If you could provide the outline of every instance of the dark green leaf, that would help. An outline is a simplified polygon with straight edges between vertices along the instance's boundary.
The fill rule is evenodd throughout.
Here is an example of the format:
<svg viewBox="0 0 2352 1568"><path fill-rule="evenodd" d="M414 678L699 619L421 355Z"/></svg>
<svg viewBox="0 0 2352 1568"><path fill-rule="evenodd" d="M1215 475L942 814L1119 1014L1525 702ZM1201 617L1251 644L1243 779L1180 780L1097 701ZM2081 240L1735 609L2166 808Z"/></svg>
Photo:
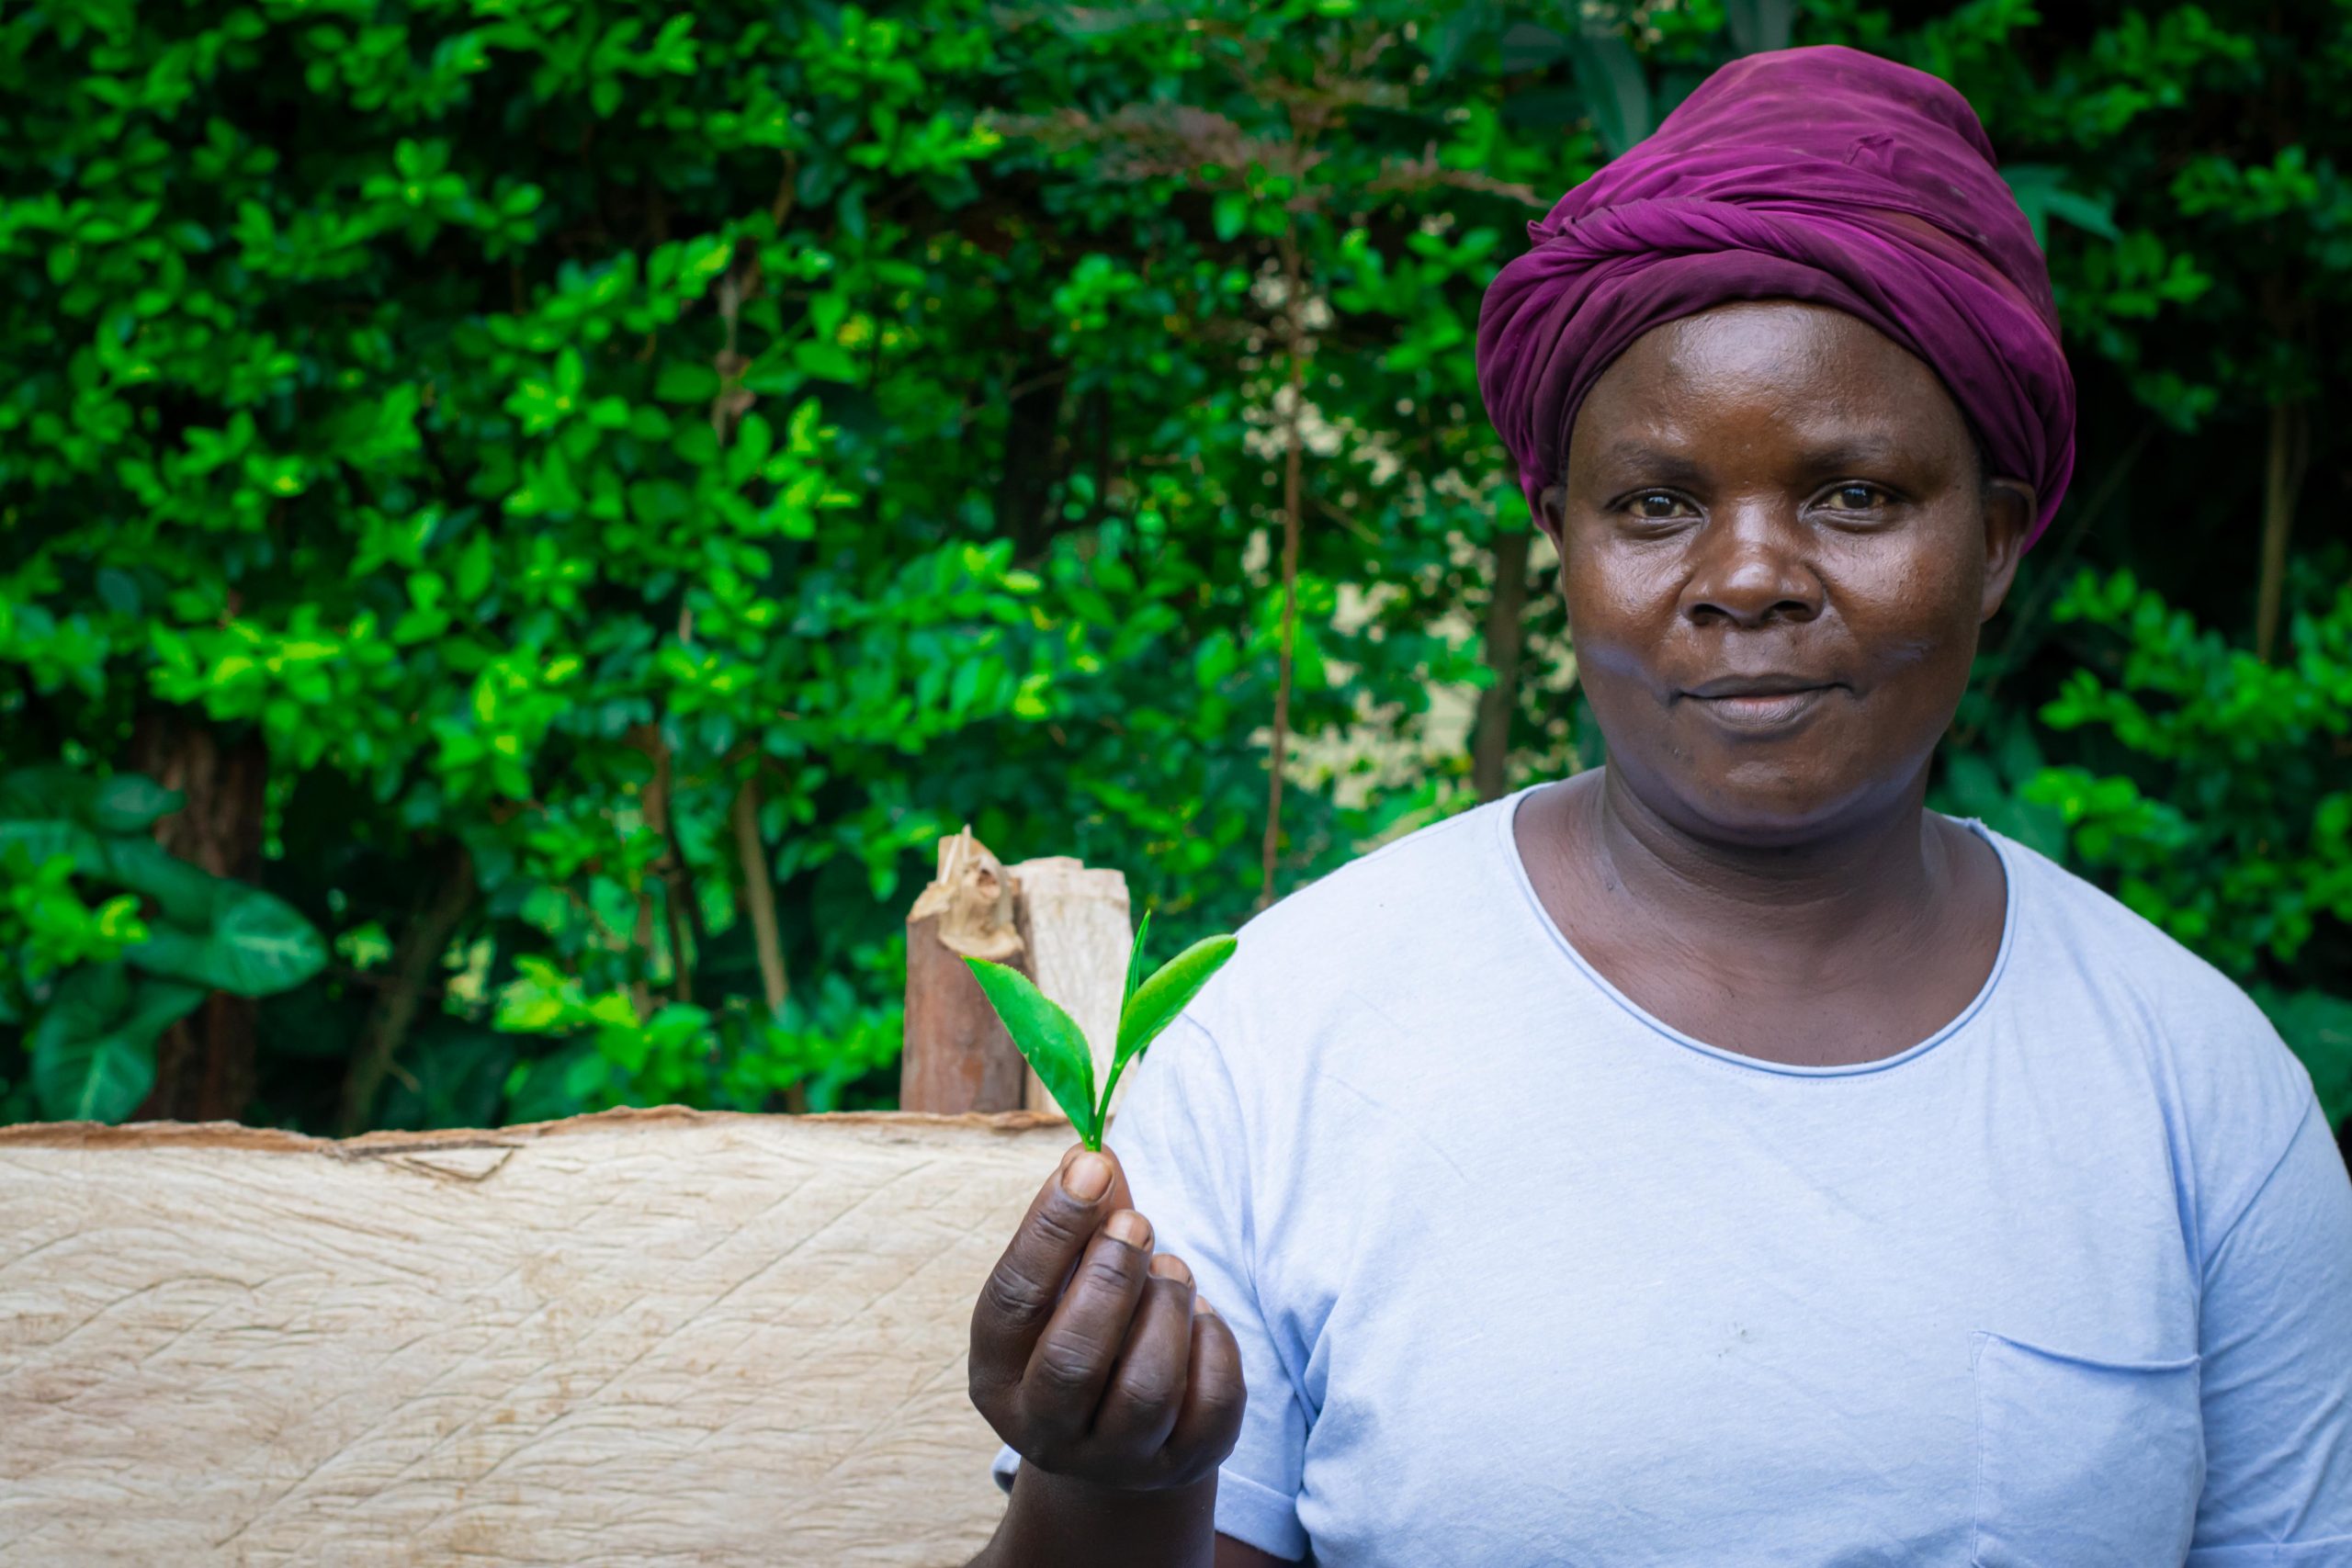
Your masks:
<svg viewBox="0 0 2352 1568"><path fill-rule="evenodd" d="M1042 994L1028 977L1003 964L969 957L966 961L1015 1043L1091 1148L1100 1146L1100 1133L1092 1056L1081 1030L1064 1010Z"/></svg>
<svg viewBox="0 0 2352 1568"><path fill-rule="evenodd" d="M486 1030L449 1024L421 1035L402 1053L388 1081L381 1113L373 1125L412 1129L489 1126L495 1122L505 1080L515 1059L515 1038Z"/></svg>
<svg viewBox="0 0 2352 1568"><path fill-rule="evenodd" d="M2005 803L2009 797L1991 762L1978 752L1962 752L1951 756L1947 764L1946 790L1961 813L1970 817L1984 818Z"/></svg>
<svg viewBox="0 0 2352 1568"><path fill-rule="evenodd" d="M1576 123L1588 116L1588 105L1585 94L1576 89L1563 86L1539 88L1513 96L1503 103L1500 115L1506 124L1523 129L1549 129Z"/></svg>
<svg viewBox="0 0 2352 1568"><path fill-rule="evenodd" d="M130 961L147 973L249 997L265 996L298 986L322 968L327 958L323 941L298 911L273 896L232 883L233 895L216 907L211 929L202 933L160 923L152 927L150 941L128 952Z"/></svg>
<svg viewBox="0 0 2352 1568"><path fill-rule="evenodd" d="M129 889L153 900L164 919L196 931L212 927L221 908L239 886L169 853L160 845L143 837L112 840L106 844L106 874Z"/></svg>
<svg viewBox="0 0 2352 1568"><path fill-rule="evenodd" d="M1614 35L1578 37L1571 40L1571 52L1577 82L1587 101L1595 132L1611 156L1618 155L1648 135L1653 125L1649 91L1640 60L1626 39Z"/></svg>
<svg viewBox="0 0 2352 1568"><path fill-rule="evenodd" d="M94 585L100 600L112 611L125 616L137 616L141 609L141 598L136 580L128 573L114 567L103 567L96 573Z"/></svg>
<svg viewBox="0 0 2352 1568"><path fill-rule="evenodd" d="M1792 35L1794 6L1792 0L1725 0L1724 8L1736 50L1743 55L1787 48Z"/></svg>
<svg viewBox="0 0 2352 1568"><path fill-rule="evenodd" d="M2311 1073L2329 1124L2337 1125L2352 1115L2352 999L2312 988L2284 995L2265 987L2256 994L2282 1036Z"/></svg>
<svg viewBox="0 0 2352 1568"><path fill-rule="evenodd" d="M153 1086L155 1041L159 1033L197 1007L206 993L195 987L152 981L132 984L122 964L85 965L64 979L29 1036L35 1089L44 1114L53 1119L119 1122L130 1113Z"/></svg>
<svg viewBox="0 0 2352 1568"><path fill-rule="evenodd" d="M1515 74L1545 67L1566 56L1570 51L1569 39L1561 34L1532 23L1521 22L1513 25L1503 32L1501 42L1501 68L1506 74Z"/></svg>
<svg viewBox="0 0 2352 1568"><path fill-rule="evenodd" d="M91 779L72 767L59 764L14 771L0 778L0 819L48 818L65 819L87 824L93 784Z"/></svg>
<svg viewBox="0 0 2352 1568"><path fill-rule="evenodd" d="M602 1072L605 1066L593 1042L584 1040L563 1044L550 1054L514 1067L507 1073L505 1124L512 1125L560 1120L594 1108L582 1091L582 1080Z"/></svg>
<svg viewBox="0 0 2352 1568"><path fill-rule="evenodd" d="M117 773L96 782L90 801L90 822L99 832L110 834L142 833L161 818L180 808L185 800L182 792L168 790L141 773Z"/></svg>
<svg viewBox="0 0 2352 1568"><path fill-rule="evenodd" d="M2003 166L2002 174L2033 231L2037 242L2047 244L2047 220L2054 216L2109 242L2120 241L2122 235L2112 219L2113 197L2090 195L2067 187L2067 170L2043 164L2015 164Z"/></svg>
<svg viewBox="0 0 2352 1568"><path fill-rule="evenodd" d="M39 866L59 857L72 860L75 872L84 874L105 874L108 861L104 842L93 832L77 822L52 818L0 820L0 851L13 849L21 852L28 865Z"/></svg>
<svg viewBox="0 0 2352 1568"><path fill-rule="evenodd" d="M1453 70L1470 43L1492 28L1498 13L1491 0L1471 0L1445 17L1429 30L1425 45L1429 57L1431 80L1442 79Z"/></svg>

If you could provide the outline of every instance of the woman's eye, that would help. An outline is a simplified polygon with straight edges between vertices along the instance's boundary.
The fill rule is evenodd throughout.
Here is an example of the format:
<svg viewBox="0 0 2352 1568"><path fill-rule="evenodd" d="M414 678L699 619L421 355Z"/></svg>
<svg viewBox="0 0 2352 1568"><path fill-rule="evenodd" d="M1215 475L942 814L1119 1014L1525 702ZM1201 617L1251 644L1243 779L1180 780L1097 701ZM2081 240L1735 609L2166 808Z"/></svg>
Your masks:
<svg viewBox="0 0 2352 1568"><path fill-rule="evenodd" d="M1864 511L1872 509L1883 502L1883 493L1875 487L1865 484L1857 483L1839 486L1831 491L1827 499L1833 510Z"/></svg>
<svg viewBox="0 0 2352 1568"><path fill-rule="evenodd" d="M1637 515L1646 519L1667 519L1680 514L1681 504L1676 496L1664 492L1645 492L1634 500L1634 510Z"/></svg>

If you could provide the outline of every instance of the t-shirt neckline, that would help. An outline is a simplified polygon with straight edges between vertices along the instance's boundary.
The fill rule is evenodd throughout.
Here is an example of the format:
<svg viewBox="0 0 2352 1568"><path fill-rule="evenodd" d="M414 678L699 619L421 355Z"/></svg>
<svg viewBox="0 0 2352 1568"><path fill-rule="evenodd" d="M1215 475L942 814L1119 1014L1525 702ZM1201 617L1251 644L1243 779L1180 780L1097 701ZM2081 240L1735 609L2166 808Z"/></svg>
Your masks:
<svg viewBox="0 0 2352 1568"><path fill-rule="evenodd" d="M1641 1007L1598 971L1576 948L1542 904L1516 844L1515 816L1525 797L1552 781L1543 781L1519 789L1495 804L1496 845L1524 902L1523 908L1547 941L1590 984L1637 1023L1680 1046L1731 1066L1781 1077L1805 1078L1844 1078L1890 1071L1920 1058L1966 1027L1986 1006L2007 969L2019 922L2021 872L2005 840L1976 818L1952 818L1992 847L2000 863L2005 883L2003 928L1994 964L1977 992L1957 1014L1928 1037L1895 1055L1866 1062L1816 1066L1771 1062L1709 1043L1675 1028Z"/></svg>

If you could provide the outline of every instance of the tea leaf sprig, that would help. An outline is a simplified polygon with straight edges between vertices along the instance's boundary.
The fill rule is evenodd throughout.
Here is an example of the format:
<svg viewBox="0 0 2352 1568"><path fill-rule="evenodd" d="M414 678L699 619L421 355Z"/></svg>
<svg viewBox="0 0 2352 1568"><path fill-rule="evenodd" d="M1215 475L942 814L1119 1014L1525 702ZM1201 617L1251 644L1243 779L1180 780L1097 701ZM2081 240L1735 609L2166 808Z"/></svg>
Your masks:
<svg viewBox="0 0 2352 1568"><path fill-rule="evenodd" d="M1130 955L1116 1041L1107 1078L1097 1094L1093 1056L1082 1030L1065 1010L1045 996L1028 977L1003 964L967 956L967 962L1012 1040L1069 1119L1088 1148L1100 1150L1112 1097L1122 1074L1176 1018L1236 949L1238 940L1228 933L1198 941L1146 978L1142 971L1150 918L1148 911L1137 927Z"/></svg>

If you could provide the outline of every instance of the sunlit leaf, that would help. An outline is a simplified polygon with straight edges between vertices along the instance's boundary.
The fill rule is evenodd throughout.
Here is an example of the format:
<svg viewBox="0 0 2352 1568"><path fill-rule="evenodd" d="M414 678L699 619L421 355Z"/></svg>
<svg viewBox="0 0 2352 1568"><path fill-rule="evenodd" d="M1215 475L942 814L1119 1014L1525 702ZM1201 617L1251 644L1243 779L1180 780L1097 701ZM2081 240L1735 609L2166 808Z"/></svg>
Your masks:
<svg viewBox="0 0 2352 1568"><path fill-rule="evenodd" d="M1147 908L1140 919L1134 936L1122 998L1122 1012L1131 1003L1143 980L1147 942L1150 920L1150 910Z"/></svg>
<svg viewBox="0 0 2352 1568"><path fill-rule="evenodd" d="M1229 934L1207 938L1190 946L1136 988L1122 1010L1118 1038L1103 1097L1106 1116L1110 1096L1128 1063L1142 1055L1235 952L1238 940Z"/></svg>
<svg viewBox="0 0 2352 1568"><path fill-rule="evenodd" d="M1090 1147L1100 1147L1092 1058L1082 1031L1063 1009L1044 995L1028 977L1007 966L982 959L966 958L967 964L1013 1041Z"/></svg>

